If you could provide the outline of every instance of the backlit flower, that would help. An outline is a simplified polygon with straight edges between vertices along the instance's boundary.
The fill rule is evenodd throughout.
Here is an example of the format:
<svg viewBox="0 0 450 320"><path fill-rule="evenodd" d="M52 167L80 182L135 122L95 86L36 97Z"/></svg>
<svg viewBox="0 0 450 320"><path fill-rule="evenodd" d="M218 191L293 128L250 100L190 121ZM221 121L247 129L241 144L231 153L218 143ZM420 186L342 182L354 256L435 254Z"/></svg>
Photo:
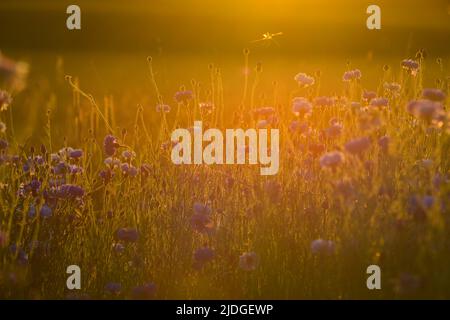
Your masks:
<svg viewBox="0 0 450 320"><path fill-rule="evenodd" d="M445 100L446 96L446 95L443 91L439 89L429 88L425 88L424 90L423 88L422 96L425 100L426 99L433 101L441 101Z"/></svg>
<svg viewBox="0 0 450 320"><path fill-rule="evenodd" d="M121 228L117 230L116 234L116 238L119 240L126 242L137 242L138 238L139 240L139 235L137 230L133 228Z"/></svg>
<svg viewBox="0 0 450 320"><path fill-rule="evenodd" d="M292 104L292 111L293 111L295 115L302 117L311 113L312 111L312 104L305 98L301 97L297 97L293 99Z"/></svg>
<svg viewBox="0 0 450 320"><path fill-rule="evenodd" d="M358 69L354 69L356 70L352 70L345 72L342 79L344 80L342 81L349 82L353 80L357 80L360 79L362 75L360 70Z"/></svg>
<svg viewBox="0 0 450 320"><path fill-rule="evenodd" d="M352 154L360 154L367 150L370 147L371 143L370 139L367 137L361 137L363 138L359 138L351 140L345 144L345 147L346 151Z"/></svg>
<svg viewBox="0 0 450 320"><path fill-rule="evenodd" d="M320 159L320 163L321 167L327 167L334 168L343 163L345 158L344 159L344 155L341 152L337 151L332 151L334 152L329 152L323 155Z"/></svg>
<svg viewBox="0 0 450 320"><path fill-rule="evenodd" d="M114 156L116 152L116 149L121 145L119 145L117 140L114 136L110 135L107 135L104 139L103 147L104 147L105 154L108 156Z"/></svg>
<svg viewBox="0 0 450 320"><path fill-rule="evenodd" d="M411 59L406 59L401 62L401 64L402 68L408 71L411 75L415 76L417 74L419 67L419 63Z"/></svg>
<svg viewBox="0 0 450 320"><path fill-rule="evenodd" d="M174 98L176 102L181 103L186 103L193 99L193 92L190 90L183 90L175 93Z"/></svg>
<svg viewBox="0 0 450 320"><path fill-rule="evenodd" d="M194 267L199 268L203 267L208 262L212 261L215 256L215 254L213 250L207 247L203 247L196 250L194 254Z"/></svg>
<svg viewBox="0 0 450 320"><path fill-rule="evenodd" d="M295 81L301 86L306 87L310 86L314 84L315 80L313 77L308 75L304 73L298 73L294 78Z"/></svg>

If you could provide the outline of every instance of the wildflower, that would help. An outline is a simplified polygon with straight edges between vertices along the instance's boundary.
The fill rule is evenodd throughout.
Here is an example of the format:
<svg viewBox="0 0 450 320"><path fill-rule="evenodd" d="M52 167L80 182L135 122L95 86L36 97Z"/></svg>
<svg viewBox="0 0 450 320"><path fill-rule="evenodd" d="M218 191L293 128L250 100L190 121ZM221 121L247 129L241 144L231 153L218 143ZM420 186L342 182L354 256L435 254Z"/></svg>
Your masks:
<svg viewBox="0 0 450 320"><path fill-rule="evenodd" d="M105 289L108 293L116 295L119 294L122 289L122 287L120 283L110 282L106 284Z"/></svg>
<svg viewBox="0 0 450 320"><path fill-rule="evenodd" d="M350 199L354 198L356 191L356 190L351 180L345 178L343 179L332 183L335 190L338 194L340 194L346 199Z"/></svg>
<svg viewBox="0 0 450 320"><path fill-rule="evenodd" d="M114 156L116 152L116 149L121 145L119 145L117 140L114 136L110 135L107 135L104 140L104 143L103 143L105 154L109 156Z"/></svg>
<svg viewBox="0 0 450 320"><path fill-rule="evenodd" d="M259 259L256 253L254 252L244 252L239 258L239 267L244 270L247 271L252 271L256 269L259 263Z"/></svg>
<svg viewBox="0 0 450 320"><path fill-rule="evenodd" d="M401 85L395 82L390 83L386 82L383 85L384 89L389 92L393 94L397 94L401 89Z"/></svg>
<svg viewBox="0 0 450 320"><path fill-rule="evenodd" d="M293 99L292 104L293 102L292 109L295 115L302 117L306 115L309 115L312 111L312 106L310 102L305 98L301 97L297 97Z"/></svg>
<svg viewBox="0 0 450 320"><path fill-rule="evenodd" d="M433 101L427 100L415 100L410 102L407 106L407 111L418 118L423 120L429 123L443 112L443 108L441 103Z"/></svg>
<svg viewBox="0 0 450 320"><path fill-rule="evenodd" d="M169 105L165 104L158 104L156 107L156 112L158 112L169 113L171 108L170 107Z"/></svg>
<svg viewBox="0 0 450 320"><path fill-rule="evenodd" d="M104 160L104 164L111 167L112 168L119 167L121 165L121 161L119 159L111 157L109 157Z"/></svg>
<svg viewBox="0 0 450 320"><path fill-rule="evenodd" d="M61 160L59 155L56 153L52 153L50 156L51 163L52 162L60 162L60 160Z"/></svg>
<svg viewBox="0 0 450 320"><path fill-rule="evenodd" d="M140 170L139 170L142 177L143 178L145 179L148 178L152 170L150 169L152 169L150 165L146 163L145 163L141 165Z"/></svg>
<svg viewBox="0 0 450 320"><path fill-rule="evenodd" d="M345 148L349 153L354 154L361 154L365 151L370 147L371 143L370 139L367 137L361 137L363 138L359 138L351 140L345 144Z"/></svg>
<svg viewBox="0 0 450 320"><path fill-rule="evenodd" d="M207 113L211 113L213 111L214 107L213 103L211 102L201 102L203 103L199 103L199 109Z"/></svg>
<svg viewBox="0 0 450 320"><path fill-rule="evenodd" d="M140 286L138 286L132 289L132 298L138 300L142 300L149 299L153 298L156 293L157 288L155 284L151 282Z"/></svg>
<svg viewBox="0 0 450 320"><path fill-rule="evenodd" d="M369 105L373 107L387 107L389 103L389 101L388 99L383 97L378 97L380 98L374 98L370 101Z"/></svg>
<svg viewBox="0 0 450 320"><path fill-rule="evenodd" d="M45 159L42 156L38 155L39 156L35 156L34 161L36 164L41 166L42 165L45 163Z"/></svg>
<svg viewBox="0 0 450 320"><path fill-rule="evenodd" d="M117 230L116 235L117 239L126 242L137 242L139 235L137 230L132 228L121 228Z"/></svg>
<svg viewBox="0 0 450 320"><path fill-rule="evenodd" d="M79 174L81 174L83 172L83 168L79 166L75 165L69 165L68 169L69 173L74 175Z"/></svg>
<svg viewBox="0 0 450 320"><path fill-rule="evenodd" d="M316 97L314 100L314 104L321 107L333 106L335 103L336 102L334 98L332 97L323 96L319 97Z"/></svg>
<svg viewBox="0 0 450 320"><path fill-rule="evenodd" d="M294 78L294 79L300 86L307 87L313 85L315 81L314 77L308 75L304 73L298 73Z"/></svg>
<svg viewBox="0 0 450 320"><path fill-rule="evenodd" d="M81 187L74 185L68 184L67 184L60 186L60 187L57 191L57 196L60 198L67 199L71 199L80 198L84 196L84 189Z"/></svg>
<svg viewBox="0 0 450 320"><path fill-rule="evenodd" d="M176 102L181 103L186 103L193 99L193 92L190 90L184 90L176 92L174 98Z"/></svg>
<svg viewBox="0 0 450 320"><path fill-rule="evenodd" d="M422 93L422 97L429 100L438 102L440 101L444 101L446 97L446 95L443 91L439 89L429 88L425 88Z"/></svg>
<svg viewBox="0 0 450 320"><path fill-rule="evenodd" d="M81 158L83 154L83 151L79 149L73 149L75 150L71 150L69 154L70 158L75 159Z"/></svg>
<svg viewBox="0 0 450 320"><path fill-rule="evenodd" d="M195 202L193 206L194 213L199 214L210 215L212 211L210 207L205 204L199 203L200 202Z"/></svg>
<svg viewBox="0 0 450 320"><path fill-rule="evenodd" d="M6 132L6 127L5 123L4 123L0 121L0 133L2 133L2 134Z"/></svg>
<svg viewBox="0 0 450 320"><path fill-rule="evenodd" d="M341 135L343 127L342 124L338 123L334 123L329 127L325 130L325 132L326 136L330 138L335 138Z"/></svg>
<svg viewBox="0 0 450 320"><path fill-rule="evenodd" d="M41 186L41 182L37 179L36 178L32 179L30 183L28 183L25 187L26 190L31 191L31 194L32 192L33 196L36 196Z"/></svg>
<svg viewBox="0 0 450 320"><path fill-rule="evenodd" d="M422 204L425 209L429 209L432 208L433 205L435 201L434 202L434 197L430 195L427 195L422 198Z"/></svg>
<svg viewBox="0 0 450 320"><path fill-rule="evenodd" d="M135 158L136 157L136 153L134 151L130 150L126 150L122 152L122 157L127 160L131 160Z"/></svg>
<svg viewBox="0 0 450 320"><path fill-rule="evenodd" d="M51 217L52 213L52 209L46 204L45 204L41 207L40 212L41 217L46 218Z"/></svg>
<svg viewBox="0 0 450 320"><path fill-rule="evenodd" d="M320 163L321 167L325 167L336 168L336 167L344 162L344 156L341 152L337 151L332 151L334 152L329 152L324 155L320 158Z"/></svg>
<svg viewBox="0 0 450 320"><path fill-rule="evenodd" d="M209 214L201 213L194 213L191 218L190 221L191 227L196 231L200 233L210 233L213 229L213 224Z"/></svg>
<svg viewBox="0 0 450 320"><path fill-rule="evenodd" d="M364 90L362 95L363 99L367 101L371 101L372 99L376 98L377 95L376 92L372 91L368 91Z"/></svg>
<svg viewBox="0 0 450 320"><path fill-rule="evenodd" d="M443 175L439 173L436 173L433 178L432 181L432 183L435 189L439 189L442 184L446 184L450 182L448 175Z"/></svg>
<svg viewBox="0 0 450 320"><path fill-rule="evenodd" d="M0 150L4 150L8 148L9 145L7 141L3 139L0 139Z"/></svg>
<svg viewBox="0 0 450 320"><path fill-rule="evenodd" d="M311 153L313 157L316 157L320 155L326 150L326 146L323 144L319 144L313 143L315 144L310 144L308 149Z"/></svg>
<svg viewBox="0 0 450 320"><path fill-rule="evenodd" d="M127 176L133 177L137 176L138 172L137 168L131 165L128 170L127 174L129 175Z"/></svg>
<svg viewBox="0 0 450 320"><path fill-rule="evenodd" d="M311 242L311 252L315 255L331 255L333 254L335 250L335 246L334 242L330 240L317 239Z"/></svg>
<svg viewBox="0 0 450 320"><path fill-rule="evenodd" d="M28 212L28 217L30 218L34 218L36 214L36 209L34 205L35 204L30 204L30 206Z"/></svg>
<svg viewBox="0 0 450 320"><path fill-rule="evenodd" d="M267 116L271 115L275 113L275 109L272 107L260 107L262 108L255 109L254 112L255 115L263 116Z"/></svg>
<svg viewBox="0 0 450 320"><path fill-rule="evenodd" d="M114 176L114 172L110 169L106 169L99 172L99 176L103 179L104 184L105 184L109 183Z"/></svg>
<svg viewBox="0 0 450 320"><path fill-rule="evenodd" d="M417 74L419 67L419 63L411 59L406 59L401 62L401 64L402 68L408 71L411 75L415 76Z"/></svg>
<svg viewBox="0 0 450 320"><path fill-rule="evenodd" d="M12 99L9 93L5 91L1 90L0 91L0 111L8 110L7 109L10 104L11 104L12 100Z"/></svg>
<svg viewBox="0 0 450 320"><path fill-rule="evenodd" d="M351 80L356 80L360 79L362 75L360 70L358 69L354 69L356 70L351 70L344 73L343 77L343 81L348 82L353 81Z"/></svg>
<svg viewBox="0 0 450 320"><path fill-rule="evenodd" d="M203 247L196 250L194 254L194 267L199 268L203 267L205 264L213 260L215 254L213 250L207 247Z"/></svg>

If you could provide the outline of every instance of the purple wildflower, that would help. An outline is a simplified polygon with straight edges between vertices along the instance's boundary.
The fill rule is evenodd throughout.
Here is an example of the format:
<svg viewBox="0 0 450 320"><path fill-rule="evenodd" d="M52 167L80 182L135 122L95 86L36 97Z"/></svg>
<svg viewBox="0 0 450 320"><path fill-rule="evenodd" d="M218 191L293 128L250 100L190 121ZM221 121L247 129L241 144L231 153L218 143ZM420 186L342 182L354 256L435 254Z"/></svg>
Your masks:
<svg viewBox="0 0 450 320"><path fill-rule="evenodd" d="M137 242L138 238L139 240L139 235L137 230L132 228L121 228L117 230L116 235L117 239L126 242Z"/></svg>
<svg viewBox="0 0 450 320"><path fill-rule="evenodd" d="M105 154L109 156L114 156L116 152L116 149L121 145L119 145L117 140L114 136L110 135L107 135L104 139L104 143L103 143Z"/></svg>
<svg viewBox="0 0 450 320"><path fill-rule="evenodd" d="M180 91L176 92L174 98L176 102L181 103L186 103L191 100L192 100L193 96L193 92L190 90L182 90L184 91Z"/></svg>

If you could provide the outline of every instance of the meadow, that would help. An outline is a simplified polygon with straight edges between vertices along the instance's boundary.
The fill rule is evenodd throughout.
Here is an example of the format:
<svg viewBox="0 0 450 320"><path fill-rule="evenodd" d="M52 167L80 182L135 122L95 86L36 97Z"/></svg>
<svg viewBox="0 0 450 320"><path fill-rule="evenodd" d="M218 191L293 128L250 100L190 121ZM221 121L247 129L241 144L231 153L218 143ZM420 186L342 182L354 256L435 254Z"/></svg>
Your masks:
<svg viewBox="0 0 450 320"><path fill-rule="evenodd" d="M211 63L202 57L190 60L165 55L107 58L94 65L87 60L71 65L73 59L55 58L22 62L0 57L0 195L0 298L13 299L382 299L450 298L450 115L448 111L449 59L421 50L402 57L370 56L348 61L338 57L316 61L277 58L254 54L246 49L236 53L236 59ZM257 165L174 165L170 159L172 130L192 127L194 119L211 128L278 128L280 132L280 165L277 175L261 176ZM382 290L367 290L367 267L374 264L381 267ZM82 273L82 289L67 290L67 266L78 265Z"/></svg>

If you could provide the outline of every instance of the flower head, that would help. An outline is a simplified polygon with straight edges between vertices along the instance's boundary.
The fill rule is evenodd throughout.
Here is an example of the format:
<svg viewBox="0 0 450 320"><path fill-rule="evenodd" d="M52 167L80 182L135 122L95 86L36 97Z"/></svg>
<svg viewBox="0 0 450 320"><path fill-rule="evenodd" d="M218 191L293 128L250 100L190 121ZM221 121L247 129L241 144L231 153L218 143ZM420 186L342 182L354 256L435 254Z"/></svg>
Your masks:
<svg viewBox="0 0 450 320"><path fill-rule="evenodd" d="M335 105L336 101L337 100L333 97L321 96L320 97L316 97L314 100L314 104L317 106L324 107L329 107Z"/></svg>
<svg viewBox="0 0 450 320"><path fill-rule="evenodd" d="M348 82L353 81L351 80L356 80L360 79L362 75L360 70L358 69L353 69L355 70L346 71L343 76L343 81Z"/></svg>
<svg viewBox="0 0 450 320"><path fill-rule="evenodd" d="M60 187L57 191L56 195L60 198L65 199L72 199L79 198L83 197L85 192L83 188L79 186L68 184L67 184L60 186Z"/></svg>
<svg viewBox="0 0 450 320"><path fill-rule="evenodd" d="M314 84L315 80L313 77L308 75L304 73L298 73L294 78L295 81L301 86L306 87L310 86Z"/></svg>
<svg viewBox="0 0 450 320"><path fill-rule="evenodd" d="M312 104L305 98L301 97L297 97L293 99L292 104L292 111L293 111L295 115L302 117L306 115L309 115L312 111Z"/></svg>
<svg viewBox="0 0 450 320"><path fill-rule="evenodd" d="M186 103L193 99L193 92L190 90L183 90L175 93L174 98L176 102L181 103Z"/></svg>
<svg viewBox="0 0 450 320"><path fill-rule="evenodd" d="M345 158L344 159L344 155L341 152L337 151L332 151L334 152L329 152L323 155L320 159L320 163L321 167L327 167L334 168L343 163Z"/></svg>
<svg viewBox="0 0 450 320"><path fill-rule="evenodd" d="M203 267L208 262L212 261L215 256L215 251L207 247L203 247L198 249L197 249L194 254L194 267L199 268Z"/></svg>
<svg viewBox="0 0 450 320"><path fill-rule="evenodd" d="M137 230L133 228L121 228L117 230L116 234L116 238L119 240L126 242L137 242L138 238L139 240L139 235Z"/></svg>
<svg viewBox="0 0 450 320"><path fill-rule="evenodd" d="M359 138L351 140L345 144L345 148L349 153L354 154L360 154L367 150L370 146L371 144L371 140L367 137L361 137L363 138Z"/></svg>
<svg viewBox="0 0 450 320"><path fill-rule="evenodd" d="M105 154L108 156L114 156L116 152L116 149L120 146L118 143L117 139L112 135L107 135L104 139L104 143L103 143Z"/></svg>
<svg viewBox="0 0 450 320"><path fill-rule="evenodd" d="M433 120L440 116L444 112L443 107L441 103L429 100L415 100L410 102L407 106L407 111L418 118L423 120L429 123Z"/></svg>
<svg viewBox="0 0 450 320"><path fill-rule="evenodd" d="M439 89L429 88L425 88L424 90L423 88L422 96L425 100L426 99L433 101L444 101L446 97L446 95L443 91Z"/></svg>
<svg viewBox="0 0 450 320"><path fill-rule="evenodd" d="M370 101L369 105L373 107L379 107L379 108L383 107L387 107L389 104L389 100L387 98L381 97L377 97L379 98L374 98Z"/></svg>
<svg viewBox="0 0 450 320"><path fill-rule="evenodd" d="M70 158L77 159L82 157L83 153L84 152L80 149L73 149L75 150L71 150L69 154Z"/></svg>
<svg viewBox="0 0 450 320"><path fill-rule="evenodd" d="M40 212L41 217L46 218L51 217L52 213L52 209L46 204L45 204L41 207Z"/></svg>
<svg viewBox="0 0 450 320"><path fill-rule="evenodd" d="M170 107L169 105L165 104L158 104L155 109L156 109L157 112L169 113L171 108Z"/></svg>
<svg viewBox="0 0 450 320"><path fill-rule="evenodd" d="M402 68L408 71L411 75L415 76L417 73L419 69L419 63L414 60L410 59L406 59L401 62L401 64Z"/></svg>
<svg viewBox="0 0 450 320"><path fill-rule="evenodd" d="M371 101L372 99L376 98L377 95L376 92L372 91L368 91L364 90L362 96L363 99L367 101Z"/></svg>

